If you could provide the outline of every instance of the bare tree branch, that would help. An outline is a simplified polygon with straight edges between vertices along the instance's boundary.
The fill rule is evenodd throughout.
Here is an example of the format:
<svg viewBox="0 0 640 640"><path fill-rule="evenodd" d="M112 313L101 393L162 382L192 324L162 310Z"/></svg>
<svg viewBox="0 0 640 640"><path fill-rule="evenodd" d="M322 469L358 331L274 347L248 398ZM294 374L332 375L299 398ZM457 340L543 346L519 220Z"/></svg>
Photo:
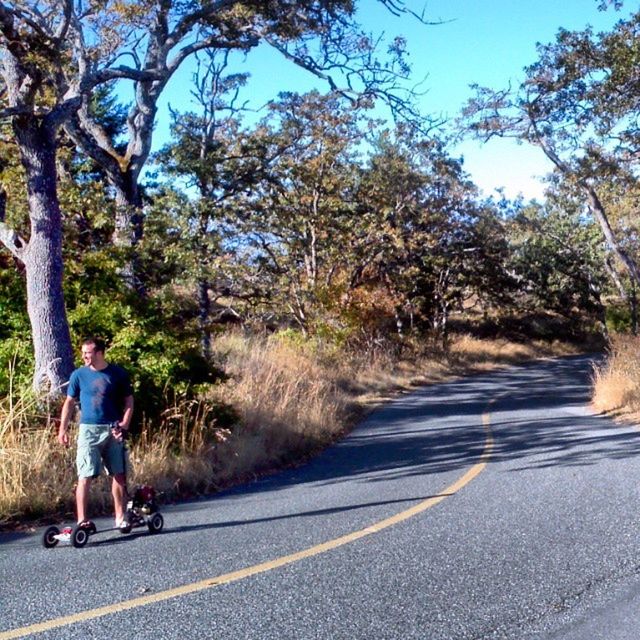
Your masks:
<svg viewBox="0 0 640 640"><path fill-rule="evenodd" d="M7 195L5 190L0 187L0 242L17 258L22 260L25 249L28 243L5 223L6 213Z"/></svg>

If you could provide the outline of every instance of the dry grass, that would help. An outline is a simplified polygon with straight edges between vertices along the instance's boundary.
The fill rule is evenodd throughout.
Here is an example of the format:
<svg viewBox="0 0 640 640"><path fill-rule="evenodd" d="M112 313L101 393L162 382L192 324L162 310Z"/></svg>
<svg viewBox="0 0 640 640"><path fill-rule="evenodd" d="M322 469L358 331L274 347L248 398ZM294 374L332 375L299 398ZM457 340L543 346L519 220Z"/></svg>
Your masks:
<svg viewBox="0 0 640 640"><path fill-rule="evenodd" d="M528 360L539 358L574 354L578 351L576 347L559 341L550 342L538 341L533 341L526 343L518 343L500 339L488 340L482 340L466 335L454 341L450 349L450 362L462 364L463 370L486 370L498 366L515 364Z"/></svg>
<svg viewBox="0 0 640 640"><path fill-rule="evenodd" d="M73 456L70 451L55 447L55 432L45 416L38 410L35 400L27 396L14 403L9 397L0 402L0 523L19 517L38 515L61 507L72 490L73 482L66 472L69 467L73 465Z"/></svg>
<svg viewBox="0 0 640 640"><path fill-rule="evenodd" d="M601 366L594 369L593 384L593 405L599 411L620 414L626 414L634 420L640 412L640 337L618 335L613 337L611 353Z"/></svg>
<svg viewBox="0 0 640 640"><path fill-rule="evenodd" d="M242 339L237 336L228 336L218 341L217 350L224 359L224 366L231 379L224 390L226 396L240 415L242 426L226 444L227 449L233 449L232 455L225 460L225 468L221 470L226 478L252 470L257 472L316 450L335 438L344 429L350 401L340 388L340 376L336 369L322 364L313 354L287 341L274 338L264 340Z"/></svg>
<svg viewBox="0 0 640 640"><path fill-rule="evenodd" d="M130 448L130 470L131 484L147 483L152 485L160 492L170 497L178 497L185 494L213 492L217 487L216 480L217 475L216 460L217 445L227 437L227 430L212 427L214 406L204 400L189 400L177 404L166 411L160 426L145 425Z"/></svg>
<svg viewBox="0 0 640 640"><path fill-rule="evenodd" d="M579 351L576 347L559 341L551 343L540 341L533 341L529 343L517 343L504 340L482 340L466 334L455 338L451 343L447 353L436 347L414 347L409 350L409 356L400 359L384 357L350 367L352 371L345 373L356 383L351 385L355 392L357 403L374 404L388 399L398 392L404 392L420 385L433 383L451 379L455 377L476 373L540 358L574 354Z"/></svg>
<svg viewBox="0 0 640 640"><path fill-rule="evenodd" d="M354 425L364 412L396 394L422 384L535 358L572 352L562 344L521 345L502 341L483 341L466 336L454 341L448 354L425 346L408 345L403 359L384 352L368 358L352 356L275 337L259 339L230 334L216 340L216 357L231 379L214 389L208 397L175 405L166 412L161 424L146 425L131 447L132 473L130 484L145 482L153 485L170 499L209 492L309 457ZM43 411L38 411L35 402L26 397L13 405L7 398L0 406L0 524L46 516L72 515L75 468L73 448L64 451L56 441L56 427ZM92 508L94 513L111 511L109 484L106 479L93 485ZM221 429L214 421L215 407L222 402L232 405L240 419L232 430Z"/></svg>

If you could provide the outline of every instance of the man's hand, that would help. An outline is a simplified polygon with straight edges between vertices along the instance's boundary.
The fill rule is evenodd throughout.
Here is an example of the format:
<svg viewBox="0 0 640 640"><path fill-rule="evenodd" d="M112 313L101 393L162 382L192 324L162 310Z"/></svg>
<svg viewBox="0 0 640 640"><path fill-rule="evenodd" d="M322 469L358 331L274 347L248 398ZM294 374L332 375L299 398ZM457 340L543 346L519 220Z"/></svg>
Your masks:
<svg viewBox="0 0 640 640"><path fill-rule="evenodd" d="M58 434L58 440L60 444L66 447L68 447L70 443L70 440L69 435L67 429L62 427L62 425L61 424Z"/></svg>
<svg viewBox="0 0 640 640"><path fill-rule="evenodd" d="M122 441L126 438L127 434L127 429L120 424L122 423L114 423L111 429L112 435L116 441Z"/></svg>
<svg viewBox="0 0 640 640"><path fill-rule="evenodd" d="M70 443L70 440L68 432L69 424L75 408L75 401L72 397L67 396L63 404L61 414L58 436L58 440L61 445L68 447Z"/></svg>

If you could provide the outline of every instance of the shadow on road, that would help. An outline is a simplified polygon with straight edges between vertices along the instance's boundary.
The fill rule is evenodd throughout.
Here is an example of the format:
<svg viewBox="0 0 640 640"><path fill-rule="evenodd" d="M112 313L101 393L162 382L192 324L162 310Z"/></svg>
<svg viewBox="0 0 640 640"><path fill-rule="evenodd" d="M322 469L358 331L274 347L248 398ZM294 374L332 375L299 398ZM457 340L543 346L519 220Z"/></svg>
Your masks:
<svg viewBox="0 0 640 640"><path fill-rule="evenodd" d="M198 531L242 526L287 520L294 518L319 517L373 507L401 504L414 504L430 499L451 496L450 492L436 495L430 495L399 499L378 501L313 510L278 514L274 516L236 520L229 520L218 522L211 522L204 524L197 524L172 527L164 530L161 535L165 535Z"/></svg>
<svg viewBox="0 0 640 640"><path fill-rule="evenodd" d="M623 459L640 454L640 434L632 428L613 428L609 420L585 410L589 400L594 357L578 356L524 365L497 372L473 376L458 381L424 387L395 401L375 412L346 438L303 466L276 474L259 482L229 490L226 494L246 495L281 489L294 484L314 483L319 486L351 481L371 483L436 473L464 470L478 461L484 451L486 434L481 415L489 410L494 443L489 463L514 462L507 470L540 469L561 465L565 466L592 465L604 458ZM168 529L166 533L221 527L294 517L283 513L271 518L196 525ZM373 506L372 502L293 514L297 516L319 516ZM174 509L199 509L197 503L189 502ZM106 539L102 544L117 544L128 539ZM415 502L427 498L413 497L393 502ZM0 541L6 542L14 538L9 534L0 536ZM203 500L203 509L211 501Z"/></svg>
<svg viewBox="0 0 640 640"><path fill-rule="evenodd" d="M336 483L348 480L371 482L458 470L478 462L485 445L485 431L482 421L482 412L489 411L494 443L490 463L520 459L525 468L542 468L558 465L590 465L602 458L626 458L640 453L640 438L634 429L612 428L609 420L585 410L589 402L594 357L576 356L511 368L507 370L474 376L455 382L428 386L399 399L374 413L348 437L303 467L282 473L255 484L250 491L270 490L295 483ZM499 399L489 407L493 398Z"/></svg>

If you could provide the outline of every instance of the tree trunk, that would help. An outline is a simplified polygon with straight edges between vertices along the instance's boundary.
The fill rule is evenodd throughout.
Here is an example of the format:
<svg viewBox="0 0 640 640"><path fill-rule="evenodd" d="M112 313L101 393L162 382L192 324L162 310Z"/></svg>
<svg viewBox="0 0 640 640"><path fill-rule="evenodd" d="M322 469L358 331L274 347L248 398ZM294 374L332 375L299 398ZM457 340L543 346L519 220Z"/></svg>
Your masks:
<svg viewBox="0 0 640 640"><path fill-rule="evenodd" d="M141 160L134 163L126 159L130 157L134 150L147 147L136 139L124 156L120 157L103 134L94 137L99 129L92 120L89 114L88 99L86 98L76 118L65 123L65 130L74 143L79 147L103 169L108 182L115 192L115 202L116 208L112 241L114 246L120 250L120 266L118 272L127 288L142 297L146 297L146 292L137 247L143 236L143 207L138 178L144 161L148 155L147 151Z"/></svg>
<svg viewBox="0 0 640 640"><path fill-rule="evenodd" d="M41 392L46 390L52 396L62 395L63 389L74 367L73 354L63 295L62 220L57 192L55 128L44 123L38 124L27 119L16 118L14 122L14 132L20 148L21 160L26 172L31 233L29 241L19 255L25 265L27 285L27 307L31 325L35 359L33 387Z"/></svg>
<svg viewBox="0 0 640 640"><path fill-rule="evenodd" d="M134 291L142 298L146 297L145 279L142 273L137 247L143 236L143 210L137 178L130 171L122 174L114 183L116 194L116 213L114 233L112 239L115 246L123 251L124 257L119 272L128 288Z"/></svg>
<svg viewBox="0 0 640 640"><path fill-rule="evenodd" d="M116 196L116 215L113 241L116 246L129 247L136 245L142 239L142 201L137 180L130 171L119 175L117 180L113 180Z"/></svg>
<svg viewBox="0 0 640 640"><path fill-rule="evenodd" d="M633 281L640 284L640 270L637 264L630 254L622 247L615 234L610 224L606 211L595 190L592 186L583 181L581 186L587 198L590 210L598 223L609 248L613 251L623 264L632 280Z"/></svg>
<svg viewBox="0 0 640 640"><path fill-rule="evenodd" d="M211 335L209 329L209 319L211 306L211 302L209 294L209 281L205 278L200 278L197 283L198 299L200 332L201 352L203 357L207 360L211 360Z"/></svg>
<svg viewBox="0 0 640 640"><path fill-rule="evenodd" d="M546 142L543 136L538 132L536 127L536 134L537 144L544 153L564 176L576 178L579 186L585 195L591 212L599 225L609 249L618 257L625 267L632 281L640 284L640 269L631 255L625 250L617 239L609 220L606 210L595 189L588 180L580 177L567 163L563 161L550 144Z"/></svg>
<svg viewBox="0 0 640 640"><path fill-rule="evenodd" d="M632 280L631 285L630 307L631 323L631 329L634 336L638 336L638 312L637 293L636 282Z"/></svg>

